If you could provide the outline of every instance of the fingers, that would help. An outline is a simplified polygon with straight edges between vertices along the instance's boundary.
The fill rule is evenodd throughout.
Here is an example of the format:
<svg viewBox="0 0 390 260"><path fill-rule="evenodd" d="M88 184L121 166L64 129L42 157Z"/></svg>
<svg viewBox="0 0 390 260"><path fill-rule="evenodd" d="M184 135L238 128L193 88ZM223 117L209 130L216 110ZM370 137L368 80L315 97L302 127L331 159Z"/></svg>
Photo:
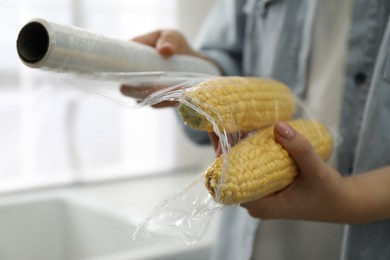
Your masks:
<svg viewBox="0 0 390 260"><path fill-rule="evenodd" d="M159 30L150 33L133 38L132 40L152 47L156 49L162 57L170 57L175 54L179 54L196 55L191 48L182 34L177 31L173 30Z"/></svg>
<svg viewBox="0 0 390 260"><path fill-rule="evenodd" d="M120 91L123 95L134 98L138 100L143 100L149 95L152 93L153 93L153 89L149 88L133 86L121 85L120 87Z"/></svg>
<svg viewBox="0 0 390 260"><path fill-rule="evenodd" d="M219 137L213 132L211 132L210 134L209 132L209 137L212 144L217 157L222 154L222 151L221 146L219 141Z"/></svg>
<svg viewBox="0 0 390 260"><path fill-rule="evenodd" d="M232 147L236 145L243 139L247 137L248 133L245 132L241 133L232 133L225 135L226 139L223 140L222 145L219 138L215 132L210 132L209 135L210 140L212 144L217 157L224 153L225 152L222 146L226 147L228 145Z"/></svg>
<svg viewBox="0 0 390 260"><path fill-rule="evenodd" d="M151 106L154 108L161 108L172 107L178 105L178 102L176 101L164 101L157 103Z"/></svg>
<svg viewBox="0 0 390 260"><path fill-rule="evenodd" d="M123 95L131 97L136 99L137 101L142 102L146 97L159 90L165 87L162 86L148 87L143 86L139 87L135 86L121 85L120 87L120 91ZM176 106L178 103L178 101L162 101L162 102L152 105L152 107L156 108L160 108Z"/></svg>
<svg viewBox="0 0 390 260"><path fill-rule="evenodd" d="M272 195L263 198L259 200L251 201L244 203L240 204L240 206L246 209L249 214L250 215L255 218L258 218L264 220L270 219L274 218L279 215L281 210L283 210L283 207L281 203L282 203L278 197Z"/></svg>
<svg viewBox="0 0 390 260"><path fill-rule="evenodd" d="M159 38L161 34L161 31L159 30L153 32L138 36L132 39L132 41L133 41L147 45L151 47L155 47L156 45L156 43Z"/></svg>
<svg viewBox="0 0 390 260"><path fill-rule="evenodd" d="M309 141L285 122L280 122L275 125L274 132L275 140L285 148L296 162L300 170L300 173L305 175L306 174L321 172L322 167L324 163L322 160L312 147Z"/></svg>

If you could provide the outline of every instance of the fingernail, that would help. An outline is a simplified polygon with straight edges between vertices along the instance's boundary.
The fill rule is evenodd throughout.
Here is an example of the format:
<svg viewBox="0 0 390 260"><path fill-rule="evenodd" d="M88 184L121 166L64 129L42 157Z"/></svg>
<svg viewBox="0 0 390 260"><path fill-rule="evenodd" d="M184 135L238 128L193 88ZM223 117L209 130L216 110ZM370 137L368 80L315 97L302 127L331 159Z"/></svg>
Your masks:
<svg viewBox="0 0 390 260"><path fill-rule="evenodd" d="M283 122L280 122L276 124L275 129L280 136L286 139L290 139L294 137L295 136L295 132L294 131L287 123Z"/></svg>
<svg viewBox="0 0 390 260"><path fill-rule="evenodd" d="M173 55L174 53L173 44L169 42L162 42L158 48L160 54L165 57L169 57Z"/></svg>

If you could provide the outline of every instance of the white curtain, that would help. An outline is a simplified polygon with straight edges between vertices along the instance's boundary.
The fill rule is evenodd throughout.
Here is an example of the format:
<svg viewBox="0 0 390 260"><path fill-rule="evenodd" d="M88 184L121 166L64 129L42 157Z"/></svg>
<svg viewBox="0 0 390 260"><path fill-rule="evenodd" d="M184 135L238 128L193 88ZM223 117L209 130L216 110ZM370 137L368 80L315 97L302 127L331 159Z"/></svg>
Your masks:
<svg viewBox="0 0 390 260"><path fill-rule="evenodd" d="M16 54L15 43L18 31L30 19L40 17L53 22L77 25L113 37L125 39L159 28L174 28L188 30L187 35L191 40L200 21L190 22L183 22L183 3L192 1L158 0L139 1L135 0L55 0L0 0L0 23L2 34L0 38L1 53L0 66L0 118L1 122L0 133L0 192L19 188L82 181L90 181L152 173L168 173L180 169L202 169L212 158L212 150L208 147L200 147L193 144L184 136L173 109L145 109L132 111L113 102L96 95L88 94L70 86L55 74L27 68L21 64ZM204 16L209 5L205 0L200 2L199 17Z"/></svg>

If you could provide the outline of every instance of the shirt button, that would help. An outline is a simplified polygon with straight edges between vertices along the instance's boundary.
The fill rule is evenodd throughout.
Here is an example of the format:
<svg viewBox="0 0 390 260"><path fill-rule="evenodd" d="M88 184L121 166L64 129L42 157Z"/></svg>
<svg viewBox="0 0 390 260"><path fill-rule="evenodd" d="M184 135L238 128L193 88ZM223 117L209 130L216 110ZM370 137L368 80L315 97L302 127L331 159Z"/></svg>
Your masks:
<svg viewBox="0 0 390 260"><path fill-rule="evenodd" d="M367 79L367 75L363 72L359 72L355 75L354 80L355 84L359 86L364 84L365 82L366 84Z"/></svg>

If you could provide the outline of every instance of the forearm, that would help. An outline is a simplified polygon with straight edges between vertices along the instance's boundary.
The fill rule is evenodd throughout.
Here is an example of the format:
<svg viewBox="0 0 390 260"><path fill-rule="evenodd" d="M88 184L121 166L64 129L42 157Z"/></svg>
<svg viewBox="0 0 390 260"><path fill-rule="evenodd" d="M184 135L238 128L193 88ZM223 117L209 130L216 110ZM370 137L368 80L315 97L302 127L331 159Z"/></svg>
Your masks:
<svg viewBox="0 0 390 260"><path fill-rule="evenodd" d="M384 167L364 173L344 178L345 190L347 206L350 210L350 223L360 223L386 219L390 219L390 166Z"/></svg>

